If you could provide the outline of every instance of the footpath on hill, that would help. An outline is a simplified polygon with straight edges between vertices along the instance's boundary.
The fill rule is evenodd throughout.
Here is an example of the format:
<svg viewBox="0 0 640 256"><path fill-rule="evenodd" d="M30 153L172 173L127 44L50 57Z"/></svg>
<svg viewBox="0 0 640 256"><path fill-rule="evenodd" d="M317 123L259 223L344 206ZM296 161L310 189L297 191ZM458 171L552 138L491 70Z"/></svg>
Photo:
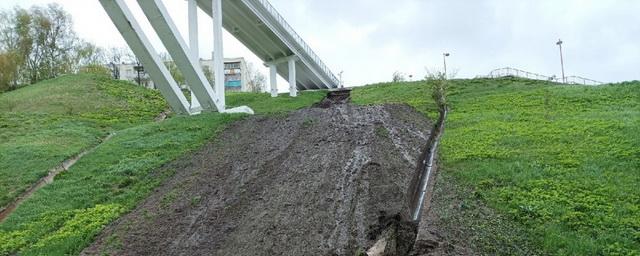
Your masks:
<svg viewBox="0 0 640 256"><path fill-rule="evenodd" d="M107 228L83 254L140 255L351 255L362 254L384 236L388 237L386 248L400 255L406 254L415 240L416 224L410 224L410 189L421 153L433 124L412 108L404 105L355 106L350 104L322 105L318 107L299 110L285 116L251 117L231 125L218 138L199 150L164 167L176 171L176 175L166 182L134 210Z"/></svg>

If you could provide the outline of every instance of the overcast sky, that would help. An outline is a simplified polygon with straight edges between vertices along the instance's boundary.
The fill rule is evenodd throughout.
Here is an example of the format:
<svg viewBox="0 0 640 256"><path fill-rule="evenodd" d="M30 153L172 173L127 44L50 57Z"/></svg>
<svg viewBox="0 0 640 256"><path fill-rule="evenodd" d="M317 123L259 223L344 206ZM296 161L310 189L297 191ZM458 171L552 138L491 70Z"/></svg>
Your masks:
<svg viewBox="0 0 640 256"><path fill-rule="evenodd" d="M560 75L559 53L555 43L560 37L564 42L566 75L576 75L606 82L629 80L640 80L640 0L531 0L525 1L499 0L270 0L292 26L335 73L344 71L344 80L347 87L390 80L395 70L422 78L427 70L438 71L442 69L442 52L451 52L448 62L449 70L458 70L458 77L468 78L486 74L494 69L508 66L546 75ZM124 42L97 0L1 0L0 8L5 9L18 5L27 8L35 4L60 3L74 18L76 30L82 38L104 47L125 46ZM244 57L262 67L260 60L229 34L225 33L225 57ZM212 31L209 17L200 12L200 50L202 57L209 58L212 48ZM187 3L183 0L164 0L179 28L187 36ZM148 32L153 31L134 1L126 0ZM155 36L150 36L160 50L161 45Z"/></svg>

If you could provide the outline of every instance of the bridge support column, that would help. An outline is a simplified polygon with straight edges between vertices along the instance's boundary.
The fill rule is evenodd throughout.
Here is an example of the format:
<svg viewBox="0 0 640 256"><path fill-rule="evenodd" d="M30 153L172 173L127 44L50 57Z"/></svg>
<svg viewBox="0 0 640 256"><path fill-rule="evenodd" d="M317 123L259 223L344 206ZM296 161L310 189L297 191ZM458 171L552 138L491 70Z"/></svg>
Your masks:
<svg viewBox="0 0 640 256"><path fill-rule="evenodd" d="M289 78L289 84L290 96L293 97L297 97L297 92L296 73L296 58L291 58L288 60Z"/></svg>
<svg viewBox="0 0 640 256"><path fill-rule="evenodd" d="M269 64L270 76L270 83L271 93L271 97L276 97L278 96L277 81L277 68L276 64Z"/></svg>
<svg viewBox="0 0 640 256"><path fill-rule="evenodd" d="M188 0L188 8L189 30L189 34L190 50L193 55L193 60L195 60L194 66L199 66L199 52L198 31L197 4L196 0ZM192 112L197 112L201 111L202 107L191 87L189 84L191 93L191 105L190 105Z"/></svg>
<svg viewBox="0 0 640 256"><path fill-rule="evenodd" d="M212 0L212 10L213 26L214 48L213 61L215 81L215 91L218 96L220 100L220 104L224 110L226 108L225 97L225 84L224 63L222 29L222 0Z"/></svg>
<svg viewBox="0 0 640 256"><path fill-rule="evenodd" d="M176 82L171 76L169 70L165 67L163 63L150 41L146 36L141 27L123 0L100 0L100 2L112 21L136 56L139 58L144 67L150 74L161 93L167 100L175 113L182 114L191 114L189 110L189 104L186 98L182 93Z"/></svg>

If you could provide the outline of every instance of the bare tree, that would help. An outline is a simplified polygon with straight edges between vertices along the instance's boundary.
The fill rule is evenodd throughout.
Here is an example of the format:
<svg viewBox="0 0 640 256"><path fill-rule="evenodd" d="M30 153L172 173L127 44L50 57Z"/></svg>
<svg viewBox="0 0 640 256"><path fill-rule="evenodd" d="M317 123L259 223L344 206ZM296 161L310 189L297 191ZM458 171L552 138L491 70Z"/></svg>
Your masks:
<svg viewBox="0 0 640 256"><path fill-rule="evenodd" d="M255 67L250 61L247 65L247 69L245 74L247 78L247 91L252 92L260 92L264 91L265 86L266 82L266 78L264 74L263 74L257 69Z"/></svg>
<svg viewBox="0 0 640 256"><path fill-rule="evenodd" d="M397 71L393 73L392 83L393 82L402 82L406 81L405 75L402 73L398 71Z"/></svg>
<svg viewBox="0 0 640 256"><path fill-rule="evenodd" d="M169 53L161 53L160 56L165 65L169 71L174 80L178 83L179 86L185 85L185 79L182 73L179 69L177 65L173 60Z"/></svg>
<svg viewBox="0 0 640 256"><path fill-rule="evenodd" d="M108 63L109 68L114 79L120 79L120 75L121 73L120 68L120 64L129 63L138 63L136 58L132 51L128 48L111 47L106 53L106 57L105 58Z"/></svg>

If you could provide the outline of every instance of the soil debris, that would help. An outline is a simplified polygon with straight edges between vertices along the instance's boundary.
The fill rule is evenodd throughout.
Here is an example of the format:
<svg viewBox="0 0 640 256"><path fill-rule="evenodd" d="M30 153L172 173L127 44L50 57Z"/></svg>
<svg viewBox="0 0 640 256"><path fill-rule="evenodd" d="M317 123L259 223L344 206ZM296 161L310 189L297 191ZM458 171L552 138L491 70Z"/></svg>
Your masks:
<svg viewBox="0 0 640 256"><path fill-rule="evenodd" d="M351 93L351 89L346 88L342 88L340 89L332 90L328 92L327 96L322 100L314 105L313 107L322 108L329 108L334 105L339 104L346 104L351 102L350 93Z"/></svg>
<svg viewBox="0 0 640 256"><path fill-rule="evenodd" d="M416 224L412 222L409 206L411 198L410 188L424 144L429 136L432 125L423 115L405 105L359 106L348 104L328 104L327 108L307 108L282 116L268 117L254 116L235 123L202 149L165 167L177 173L134 210L106 229L91 247L84 250L83 255L317 255L362 255L384 238L383 255L406 255L412 247L416 234Z"/></svg>

